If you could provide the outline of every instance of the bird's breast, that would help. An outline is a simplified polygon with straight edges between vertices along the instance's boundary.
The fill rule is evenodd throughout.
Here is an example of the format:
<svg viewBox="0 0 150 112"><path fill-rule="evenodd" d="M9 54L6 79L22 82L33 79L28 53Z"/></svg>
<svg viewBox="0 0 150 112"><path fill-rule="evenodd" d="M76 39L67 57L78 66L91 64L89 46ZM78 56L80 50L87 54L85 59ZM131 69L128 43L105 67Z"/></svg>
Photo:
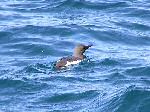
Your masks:
<svg viewBox="0 0 150 112"><path fill-rule="evenodd" d="M67 61L67 62L65 66L68 66L77 64L81 62L83 60L78 60L74 61Z"/></svg>

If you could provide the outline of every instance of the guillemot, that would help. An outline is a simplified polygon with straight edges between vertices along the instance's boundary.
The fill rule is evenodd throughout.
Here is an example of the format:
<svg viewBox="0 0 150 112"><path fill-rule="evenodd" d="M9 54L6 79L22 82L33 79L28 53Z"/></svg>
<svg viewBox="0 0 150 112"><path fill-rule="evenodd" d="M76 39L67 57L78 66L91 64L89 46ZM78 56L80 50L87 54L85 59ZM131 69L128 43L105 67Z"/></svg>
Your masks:
<svg viewBox="0 0 150 112"><path fill-rule="evenodd" d="M55 67L56 65L56 68L60 69L68 66L71 65L80 63L82 60L86 58L86 55L85 57L84 53L88 48L92 46L92 44L88 45L79 44L75 47L73 55L70 57L64 57L57 61Z"/></svg>

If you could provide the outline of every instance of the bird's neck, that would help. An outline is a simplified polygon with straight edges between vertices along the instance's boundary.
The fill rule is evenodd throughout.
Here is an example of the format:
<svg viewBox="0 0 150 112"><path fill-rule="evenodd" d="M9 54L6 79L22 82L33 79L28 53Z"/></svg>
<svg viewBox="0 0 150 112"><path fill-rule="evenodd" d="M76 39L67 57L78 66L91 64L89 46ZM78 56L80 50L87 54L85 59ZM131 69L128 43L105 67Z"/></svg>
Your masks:
<svg viewBox="0 0 150 112"><path fill-rule="evenodd" d="M81 54L73 54L73 56L81 59L81 60L85 58L85 55Z"/></svg>

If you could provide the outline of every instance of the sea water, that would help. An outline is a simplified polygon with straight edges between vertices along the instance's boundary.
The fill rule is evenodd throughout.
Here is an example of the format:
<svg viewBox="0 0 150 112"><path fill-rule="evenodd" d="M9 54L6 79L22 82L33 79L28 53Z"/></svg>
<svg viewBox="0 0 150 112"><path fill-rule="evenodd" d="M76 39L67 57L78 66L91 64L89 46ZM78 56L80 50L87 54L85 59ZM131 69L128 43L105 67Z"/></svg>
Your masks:
<svg viewBox="0 0 150 112"><path fill-rule="evenodd" d="M150 112L150 0L0 0L0 112ZM91 43L94 45L85 52L87 59L76 65L68 67L62 70L56 70L54 66L56 62L62 57L68 56L72 55L74 47L79 43L87 44Z"/></svg>

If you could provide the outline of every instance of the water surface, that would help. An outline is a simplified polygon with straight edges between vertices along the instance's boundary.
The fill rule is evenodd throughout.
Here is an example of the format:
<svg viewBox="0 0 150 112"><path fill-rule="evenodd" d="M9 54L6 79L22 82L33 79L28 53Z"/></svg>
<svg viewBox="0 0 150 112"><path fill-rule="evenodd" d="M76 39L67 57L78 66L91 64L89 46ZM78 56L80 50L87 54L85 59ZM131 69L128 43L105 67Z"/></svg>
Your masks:
<svg viewBox="0 0 150 112"><path fill-rule="evenodd" d="M78 0L1 0L0 3L0 111L5 112L86 112L149 112L150 108L150 27L150 5L149 0ZM89 49L86 53L88 58L79 64L62 70L56 70L54 67L55 62L62 57L72 55L73 49L77 43L85 43L83 44L93 43L94 46Z"/></svg>

